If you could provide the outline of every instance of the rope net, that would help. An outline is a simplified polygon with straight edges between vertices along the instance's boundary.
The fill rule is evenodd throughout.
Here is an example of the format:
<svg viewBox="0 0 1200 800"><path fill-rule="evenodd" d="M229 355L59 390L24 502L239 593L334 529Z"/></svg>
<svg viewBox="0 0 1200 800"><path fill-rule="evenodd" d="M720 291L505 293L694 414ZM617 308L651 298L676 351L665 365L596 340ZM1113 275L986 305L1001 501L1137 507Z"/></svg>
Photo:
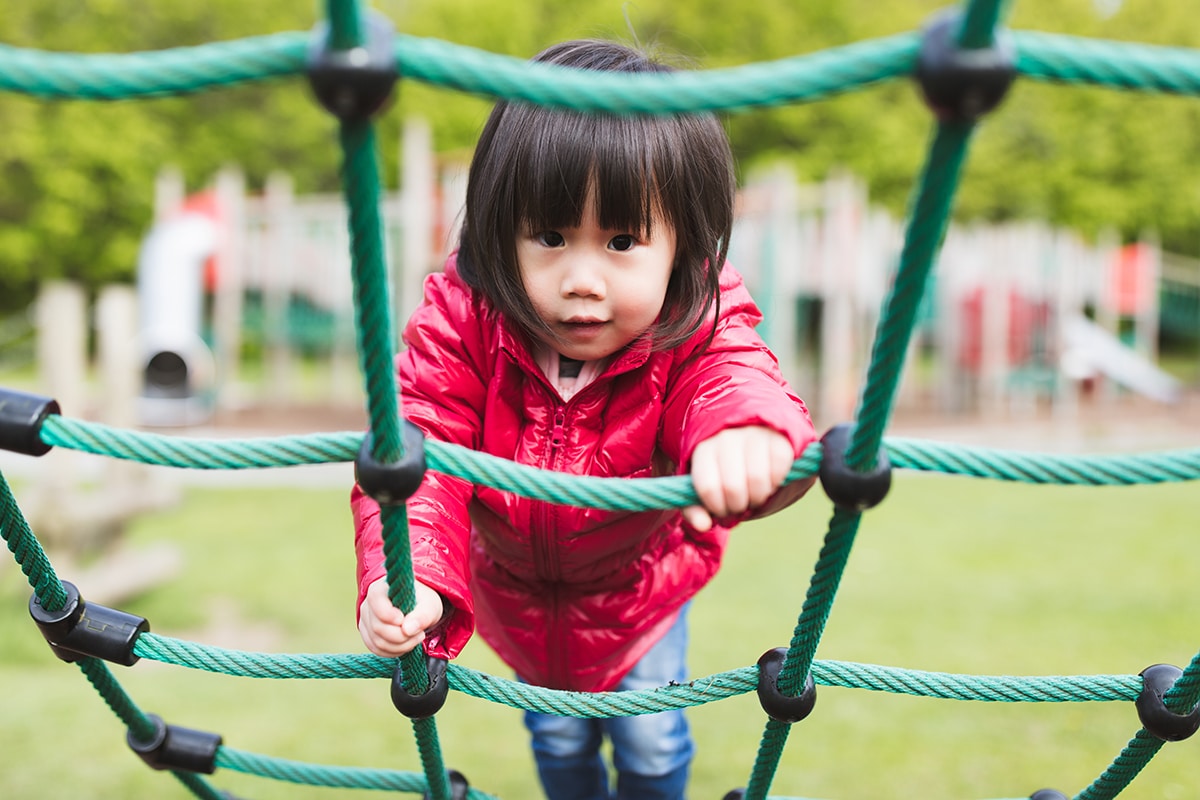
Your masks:
<svg viewBox="0 0 1200 800"><path fill-rule="evenodd" d="M465 92L588 112L663 114L737 109L809 102L878 82L916 75L936 113L936 128L916 190L894 286L885 301L855 421L845 428L843 460L851 478L892 467L1035 484L1110 486L1200 480L1200 449L1130 456L1038 456L884 437L920 301L946 227L974 127L980 117L1017 75L1036 80L1162 93L1200 94L1200 52L1001 29L1001 0L974 0L940 26L768 63L690 73L636 75L555 69L440 41L390 34L379 43L380 18L362 14L356 0L327 0L328 22L311 34L291 33L171 50L120 55L73 55L0 46L0 90L44 98L112 100L186 94L308 72L316 84L309 43L321 45L326 59L349 75L337 89L356 95L350 107L330 108L340 120L345 200L348 206L358 346L370 423L369 435L346 433L238 440L183 439L136 432L66 418L54 407L33 416L31 455L59 447L154 465L203 470L261 469L369 458L387 467L407 457L392 359L393 337L382 243L371 91L342 56L363 48L384 58L366 68ZM121 687L105 661L130 664L140 658L231 676L296 679L392 678L417 697L434 690L426 663L418 650L398 662L363 654L280 655L229 650L147 633L122 613L87 605L88 613L111 615L109 628L126 631L122 649L102 644L94 654L72 629L83 605L74 587L59 578L0 474L0 532L33 590L38 622L61 658L75 663L128 730L129 745L154 767L169 770L197 798L223 798L204 775L221 768L292 783L421 793L436 800L489 797L444 766L434 714L411 721L422 764L419 773L310 764L236 750L211 735L177 728L141 711ZM1200 655L1151 686L1150 675L996 677L926 672L814 658L863 514L854 501L837 504L789 645L772 684L786 702L816 684L939 698L997 702L1136 702L1143 724L1106 770L1074 798L1101 800L1119 795L1168 740L1186 738L1200 718ZM751 666L646 691L582 693L547 690L450 664L443 683L450 689L510 707L578 717L614 717L703 705L759 689L764 668ZM626 510L682 507L697 501L687 477L628 480L578 477L546 472L430 440L423 445L428 467L469 481L552 502ZM382 509L390 599L407 612L415 601L403 504ZM770 709L747 785L726 797L766 798L794 720L771 716ZM826 474L828 436L797 459L788 480ZM938 87L957 81L968 85L958 96L942 96ZM1065 795L1045 790L1032 795L1047 800ZM1142 705L1157 706L1157 715L1142 716Z"/></svg>

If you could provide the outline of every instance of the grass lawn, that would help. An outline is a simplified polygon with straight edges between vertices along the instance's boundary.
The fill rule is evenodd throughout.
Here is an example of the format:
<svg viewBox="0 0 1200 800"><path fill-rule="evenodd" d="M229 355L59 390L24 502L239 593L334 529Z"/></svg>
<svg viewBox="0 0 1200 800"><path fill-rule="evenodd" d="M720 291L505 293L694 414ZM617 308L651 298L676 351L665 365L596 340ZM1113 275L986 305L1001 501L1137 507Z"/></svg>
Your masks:
<svg viewBox="0 0 1200 800"><path fill-rule="evenodd" d="M866 513L818 657L947 672L1020 675L1133 674L1153 663L1187 664L1200 644L1196 550L1198 499L1196 484L1110 489L1038 487L901 472L886 503ZM944 701L821 686L814 714L793 728L772 789L772 796L851 799L1020 798L1047 786L1074 795L1102 771L1139 727L1131 703L1009 704ZM148 617L155 633L241 649L280 652L350 652L362 649L353 623L353 552L346 489L191 489L179 508L138 518L129 535L132 543L175 542L187 558L183 574L122 608ZM0 569L0 741L0 798L182 798L192 796L169 775L148 770L125 746L123 728L75 667L54 659L25 612L29 589L10 562ZM420 771L410 724L391 708L386 681L276 681L226 677L146 661L113 671L140 707L175 724L221 733L229 747L304 761ZM781 514L736 530L723 571L696 601L692 615L692 668L697 677L752 664L763 651L789 642L831 509L821 490ZM437 720L444 759L484 792L509 800L539 797L519 711L453 693ZM689 711L699 746L690 796L714 799L747 782L765 718L751 694ZM1167 745L1122 797L1179 800L1200 796L1200 739ZM302 787L221 771L211 781L246 800L362 797L364 792ZM472 642L461 663L504 677L510 675L481 642Z"/></svg>

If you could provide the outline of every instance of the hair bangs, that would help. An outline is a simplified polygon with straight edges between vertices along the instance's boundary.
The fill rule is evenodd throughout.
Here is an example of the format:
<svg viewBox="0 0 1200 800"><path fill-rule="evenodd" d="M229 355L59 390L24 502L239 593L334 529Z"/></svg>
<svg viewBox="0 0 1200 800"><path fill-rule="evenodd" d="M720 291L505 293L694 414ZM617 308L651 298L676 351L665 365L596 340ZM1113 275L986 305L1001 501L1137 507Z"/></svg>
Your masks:
<svg viewBox="0 0 1200 800"><path fill-rule="evenodd" d="M536 114L524 121L536 127L527 138L527 147L514 181L514 203L518 225L533 230L547 230L580 226L590 194L594 200L598 223L605 229L630 231L643 235L651 233L654 213L659 205L656 198L652 156L647 143L658 138L647 134L644 119L559 112L552 114Z"/></svg>

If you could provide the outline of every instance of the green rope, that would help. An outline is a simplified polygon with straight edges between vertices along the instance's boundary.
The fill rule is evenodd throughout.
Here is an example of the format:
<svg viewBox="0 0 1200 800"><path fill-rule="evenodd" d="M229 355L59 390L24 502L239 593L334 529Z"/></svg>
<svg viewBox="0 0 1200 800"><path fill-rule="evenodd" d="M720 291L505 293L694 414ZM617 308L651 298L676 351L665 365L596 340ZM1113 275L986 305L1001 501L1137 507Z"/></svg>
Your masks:
<svg viewBox="0 0 1200 800"><path fill-rule="evenodd" d="M15 500L7 481L0 473L0 533L42 605L48 612L61 611L68 600L66 591L39 542L29 527Z"/></svg>
<svg viewBox="0 0 1200 800"><path fill-rule="evenodd" d="M967 49L979 49L989 47L995 39L995 32L1006 4L1003 0L971 0L967 5L958 41L961 47Z"/></svg>
<svg viewBox="0 0 1200 800"><path fill-rule="evenodd" d="M1017 49L1017 69L1020 74L1033 79L1075 85L1091 85L1115 89L1190 95L1200 94L1200 50L1103 41L1071 36L1027 31L1011 35Z"/></svg>
<svg viewBox="0 0 1200 800"><path fill-rule="evenodd" d="M195 439L144 433L53 415L46 419L40 433L45 444L108 457L176 468L231 470L282 467L352 461L361 445L362 433L350 432L239 439ZM1200 448L1138 454L1066 456L1044 453L1028 453L888 436L883 442L894 468L899 468L1036 484L1104 486L1152 484L1200 480ZM428 468L479 484L551 502L615 510L646 510L691 505L697 501L687 476L627 480L568 475L542 470L454 445L427 439L425 443ZM788 481L802 480L816 474L822 451L820 442L813 442L795 463Z"/></svg>
<svg viewBox="0 0 1200 800"><path fill-rule="evenodd" d="M801 612L776 683L781 694L794 698L803 689L812 666L816 650L833 604L861 519L861 514L840 509L835 510L814 570ZM746 792L746 800L762 800L767 794L788 736L790 725L770 718L766 724Z"/></svg>
<svg viewBox="0 0 1200 800"><path fill-rule="evenodd" d="M536 102L575 110L657 114L745 109L817 101L846 91L909 75L915 62L920 40L916 33L905 33L769 62L641 79L630 76L582 75L439 40L396 34L397 67L408 78L438 86L506 100ZM0 90L51 99L114 100L179 95L303 74L310 34L289 32L196 46L127 54L66 54L0 45ZM1013 31L1010 36L1017 51L1017 73L1038 80L1117 89L1200 95L1200 51L1030 31Z"/></svg>
<svg viewBox="0 0 1200 800"><path fill-rule="evenodd" d="M361 16L358 0L325 0L326 14L330 28L328 45L335 50L348 50L358 46L362 43Z"/></svg>
<svg viewBox="0 0 1200 800"><path fill-rule="evenodd" d="M886 300L875 337L856 425L846 456L847 465L858 471L868 471L876 465L877 453L890 412L917 314L934 258L943 238L974 124L944 122L939 124L921 178L905 238L895 282Z"/></svg>
<svg viewBox="0 0 1200 800"><path fill-rule="evenodd" d="M904 34L782 60L707 72L643 75L564 70L437 41L398 36L395 51L399 70L413 80L484 95L583 111L666 114L806 102L910 73L918 51L919 36ZM1200 477L1200 450L1117 458L1036 456L883 439L919 302L946 226L973 125L944 122L937 129L915 199L895 284L883 310L846 462L854 469L870 470L884 444L895 466L1033 483L1115 485L1190 480ZM106 100L182 93L302 73L309 35L282 34L154 53L71 55L0 46L0 89L40 96ZM839 508L834 514L777 682L781 693L795 695L810 674L817 683L963 700L1045 702L1134 699L1141 681L1129 676L1020 678L961 676L814 660L862 517ZM373 127L367 122L342 122L343 186L349 211L358 345L376 461L391 464L404 455L392 358L394 341L379 214L380 187ZM119 431L51 417L42 428L44 442L133 460L197 468L241 469L353 460L363 437L358 433L233 442L188 442ZM1200 94L1200 52L1035 33L1016 33L1017 71L1036 79L1185 94ZM690 505L696 498L687 477L632 481L561 476L431 441L426 448L431 468L528 497L595 507L636 510ZM754 689L758 669L746 668L645 692L583 693L555 692L450 666L450 688L512 706L583 717L626 716L710 702ZM263 677L388 677L397 662L363 655L276 656L208 648L144 633L134 647L140 656L203 669ZM428 791L438 800L448 800L450 791L432 718L413 723L425 775L304 765L221 748L220 766L316 785ZM58 610L66 603L65 591L0 475L0 532L46 609ZM391 601L408 612L415 602L406 512L402 506L383 509L385 562ZM1080 798L1096 800L1116 796L1143 768L1163 744L1143 729ZM154 734L154 722L137 708L102 662L83 657L79 668L137 740ZM765 798L791 727L772 719L766 725L746 796ZM959 40L967 48L987 47L994 39L1004 0L974 0L964 14ZM326 0L330 46L344 50L363 41L358 0ZM1165 697L1168 708L1183 714L1200 700L1199 653ZM400 661L405 684L423 692L427 677L419 649ZM815 444L794 465L789 481L814 475L823 453ZM179 780L201 798L219 797L200 776L177 772Z"/></svg>
<svg viewBox="0 0 1200 800"><path fill-rule="evenodd" d="M813 661L812 674L817 684L942 699L999 702L1082 702L1134 700L1142 689L1139 676L1110 675L1090 676L975 676L923 671L839 661ZM547 689L482 673L451 663L448 672L450 689L520 709L567 716L608 717L644 714L696 706L749 692L757 686L757 667L745 667L677 684L645 690L621 692L571 692ZM367 654L271 654L232 650L180 640L147 632L138 637L133 652L141 658L230 676L275 679L365 679L390 678L396 661Z"/></svg>
<svg viewBox="0 0 1200 800"><path fill-rule="evenodd" d="M116 716L121 720L136 741L149 741L155 736L157 729L153 720L141 710L122 688L105 663L99 659L87 657L76 662L82 672ZM175 777L197 796L203 800L224 800L225 796L214 789L200 775L180 770L171 770Z"/></svg>
<svg viewBox="0 0 1200 800"><path fill-rule="evenodd" d="M396 791L422 794L428 791L428 783L422 774L378 769L313 764L252 753L222 746L217 755L218 767L269 779L319 787ZM471 800L492 800L492 796L469 786L467 797Z"/></svg>
<svg viewBox="0 0 1200 800"><path fill-rule="evenodd" d="M1111 800L1123 791L1160 750L1165 742L1142 728L1135 735L1113 762L1094 782L1076 796L1076 800ZM1169 711L1178 714L1189 714L1200 701L1200 654L1198 652L1173 685L1163 696L1163 703Z"/></svg>

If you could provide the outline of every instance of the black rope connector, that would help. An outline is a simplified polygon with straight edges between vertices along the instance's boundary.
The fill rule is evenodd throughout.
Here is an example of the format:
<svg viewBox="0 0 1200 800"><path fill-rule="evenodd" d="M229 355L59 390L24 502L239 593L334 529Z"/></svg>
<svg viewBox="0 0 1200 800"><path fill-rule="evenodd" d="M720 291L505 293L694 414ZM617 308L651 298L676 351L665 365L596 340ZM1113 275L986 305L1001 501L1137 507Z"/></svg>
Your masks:
<svg viewBox="0 0 1200 800"><path fill-rule="evenodd" d="M385 464L376 460L372 454L374 438L370 431L365 435L355 462L355 473L356 481L364 492L382 506L387 505L401 505L416 491L423 479L426 469L423 432L411 422L404 420L402 424L402 436L404 455L397 461Z"/></svg>
<svg viewBox="0 0 1200 800"><path fill-rule="evenodd" d="M184 770L197 773L212 774L216 768L216 754L222 743L222 737L216 734L167 724L158 716L152 714L148 717L155 723L155 733L148 742L137 741L131 730L126 733L127 744L151 767L157 770Z"/></svg>
<svg viewBox="0 0 1200 800"><path fill-rule="evenodd" d="M745 788L739 788L728 791L723 797L722 800L744 800L745 794Z"/></svg>
<svg viewBox="0 0 1200 800"><path fill-rule="evenodd" d="M815 704L816 696L815 683L810 671L801 694L794 696L784 695L777 686L777 680L786 658L787 649L782 647L769 650L758 659L759 675L757 690L758 699L763 709L771 718L781 722L792 723L801 721L811 713Z"/></svg>
<svg viewBox="0 0 1200 800"><path fill-rule="evenodd" d="M449 781L451 791L450 800L467 800L469 793L469 783L463 774L453 769L448 769L446 774ZM432 791L427 791L423 796L422 800L433 800L433 795Z"/></svg>
<svg viewBox="0 0 1200 800"><path fill-rule="evenodd" d="M925 27L914 76L921 87L927 104L942 121L973 121L995 108L1004 98L1016 75L1015 50L1006 32L997 31L992 46L981 48L964 48L959 45L958 38L962 25L962 13L954 8L939 14Z"/></svg>
<svg viewBox="0 0 1200 800"><path fill-rule="evenodd" d="M394 29L386 16L374 11L368 11L362 17L364 41L361 45L343 50L332 49L330 45L330 27L328 22L320 22L313 28L307 57L306 72L314 94L323 107L341 120L360 121L369 119L385 107L390 100L398 75L394 45Z"/></svg>
<svg viewBox="0 0 1200 800"><path fill-rule="evenodd" d="M1163 698L1182 674L1182 670L1172 665L1158 664L1147 668L1140 674L1143 679L1143 688L1134 704L1143 727L1151 734L1161 740L1171 742L1187 739L1200 728L1200 703L1186 715L1173 712L1166 707Z"/></svg>
<svg viewBox="0 0 1200 800"><path fill-rule="evenodd" d="M429 681L428 689L420 695L413 695L404 687L402 665L398 662L393 675L391 689L391 698L394 706L403 715L413 720L425 719L433 716L441 709L447 698L449 685L446 676L448 661L443 658L427 656L426 665Z"/></svg>
<svg viewBox="0 0 1200 800"><path fill-rule="evenodd" d="M33 394L6 389L0 389L0 448L10 451L28 455L39 456L49 451L51 447L40 439L40 429L46 417L52 414L57 415L61 413L57 400Z"/></svg>
<svg viewBox="0 0 1200 800"><path fill-rule="evenodd" d="M854 424L843 423L830 428L821 439L823 453L818 475L824 491L837 506L854 511L860 511L873 507L883 500L891 487L891 466L886 450L881 447L876 458L876 466L869 471L860 472L849 467L846 461L846 455L854 430Z"/></svg>
<svg viewBox="0 0 1200 800"><path fill-rule="evenodd" d="M138 636L151 628L145 618L83 600L76 586L68 581L62 581L68 600L60 611L50 611L44 608L36 594L31 597L29 605L30 613L55 654L64 661L73 662L82 657L94 657L125 666L132 666L141 658L133 652Z"/></svg>
<svg viewBox="0 0 1200 800"><path fill-rule="evenodd" d="M1054 789L1045 788L1035 792L1031 795L1029 800L1069 800L1068 796L1061 792Z"/></svg>

